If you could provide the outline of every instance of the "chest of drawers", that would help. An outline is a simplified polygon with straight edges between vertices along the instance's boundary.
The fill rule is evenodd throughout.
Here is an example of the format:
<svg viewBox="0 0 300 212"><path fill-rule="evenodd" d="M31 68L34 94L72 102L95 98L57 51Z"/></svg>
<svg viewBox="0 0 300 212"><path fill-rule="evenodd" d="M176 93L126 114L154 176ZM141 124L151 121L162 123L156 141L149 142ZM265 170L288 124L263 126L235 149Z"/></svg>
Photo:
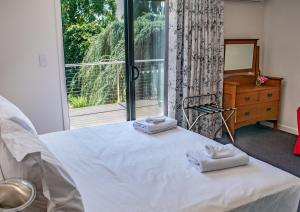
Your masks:
<svg viewBox="0 0 300 212"><path fill-rule="evenodd" d="M261 86L257 86L255 83L255 76L236 76L224 79L224 92L223 103L224 107L229 108L236 108L236 116L231 118L228 122L229 128L233 135L236 128L255 123L261 121L270 121L274 122L274 126L276 129L279 115L280 111L280 95L281 83L282 79L280 78L269 77L269 80L265 84ZM226 116L226 112L224 115Z"/></svg>

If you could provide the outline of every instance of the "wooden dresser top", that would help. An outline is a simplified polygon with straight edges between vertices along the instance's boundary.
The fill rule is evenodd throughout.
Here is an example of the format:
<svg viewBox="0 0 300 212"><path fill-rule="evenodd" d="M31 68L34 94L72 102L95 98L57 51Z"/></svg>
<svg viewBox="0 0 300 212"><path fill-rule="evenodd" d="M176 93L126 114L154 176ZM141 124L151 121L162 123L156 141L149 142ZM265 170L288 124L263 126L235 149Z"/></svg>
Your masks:
<svg viewBox="0 0 300 212"><path fill-rule="evenodd" d="M238 86L237 93L255 92L256 92L272 89L276 89L277 87L278 86L265 85L257 86L253 84L242 84Z"/></svg>

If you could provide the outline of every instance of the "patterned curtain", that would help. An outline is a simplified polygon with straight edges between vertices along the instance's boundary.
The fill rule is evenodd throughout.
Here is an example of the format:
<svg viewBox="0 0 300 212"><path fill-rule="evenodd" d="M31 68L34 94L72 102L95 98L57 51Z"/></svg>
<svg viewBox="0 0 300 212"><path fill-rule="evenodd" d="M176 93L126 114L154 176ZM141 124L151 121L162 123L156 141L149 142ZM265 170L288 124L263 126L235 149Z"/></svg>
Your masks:
<svg viewBox="0 0 300 212"><path fill-rule="evenodd" d="M216 94L218 103L222 104L223 84L224 39L224 0L169 0L169 49L168 88L169 90L168 103L169 116L176 118L181 126L186 127L186 123L183 117L183 112L181 107L182 101L185 97L206 94ZM216 129L220 127L221 120L218 115L202 117L193 130L208 137L213 137ZM198 114L194 112L188 113L189 120L193 121Z"/></svg>

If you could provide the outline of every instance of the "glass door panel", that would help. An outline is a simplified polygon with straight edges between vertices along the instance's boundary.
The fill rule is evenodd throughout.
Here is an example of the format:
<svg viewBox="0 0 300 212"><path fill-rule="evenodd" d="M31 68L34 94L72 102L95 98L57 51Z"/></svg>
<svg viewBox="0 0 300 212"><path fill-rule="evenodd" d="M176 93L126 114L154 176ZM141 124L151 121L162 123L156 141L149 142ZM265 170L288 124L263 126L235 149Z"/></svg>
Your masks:
<svg viewBox="0 0 300 212"><path fill-rule="evenodd" d="M69 113L71 128L78 128L127 121L125 76L124 25L124 0L105 0L101 1L97 0L61 0L63 33L64 41L65 70L67 94L68 95Z"/></svg>
<svg viewBox="0 0 300 212"><path fill-rule="evenodd" d="M165 38L165 1L151 0L153 1L145 0L133 0L133 23L134 31L133 29L134 45L134 65L136 68L133 75L136 79L134 83L135 103L135 111L136 119L140 119L153 116L163 115L164 103L164 72Z"/></svg>
<svg viewBox="0 0 300 212"><path fill-rule="evenodd" d="M71 128L78 128L144 118L163 114L164 102L164 63L165 41L165 2L160 0L78 0L74 1L68 0L61 0L65 58L65 70Z"/></svg>

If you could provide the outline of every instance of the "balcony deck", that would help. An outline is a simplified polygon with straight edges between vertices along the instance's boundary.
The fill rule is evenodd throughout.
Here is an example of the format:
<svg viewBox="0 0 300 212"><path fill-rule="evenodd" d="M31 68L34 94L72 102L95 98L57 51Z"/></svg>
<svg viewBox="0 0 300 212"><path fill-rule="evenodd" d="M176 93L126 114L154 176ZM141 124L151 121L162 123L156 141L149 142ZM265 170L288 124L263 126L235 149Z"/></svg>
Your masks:
<svg viewBox="0 0 300 212"><path fill-rule="evenodd" d="M116 123L125 122L126 120L126 103L116 103L114 104L110 104L95 106L80 108L69 109L70 123L70 128L73 129L100 125ZM163 110L162 106L157 101L153 100L138 100L137 103L137 107L136 112L138 120L139 119L145 118L150 116L154 116L161 115Z"/></svg>

